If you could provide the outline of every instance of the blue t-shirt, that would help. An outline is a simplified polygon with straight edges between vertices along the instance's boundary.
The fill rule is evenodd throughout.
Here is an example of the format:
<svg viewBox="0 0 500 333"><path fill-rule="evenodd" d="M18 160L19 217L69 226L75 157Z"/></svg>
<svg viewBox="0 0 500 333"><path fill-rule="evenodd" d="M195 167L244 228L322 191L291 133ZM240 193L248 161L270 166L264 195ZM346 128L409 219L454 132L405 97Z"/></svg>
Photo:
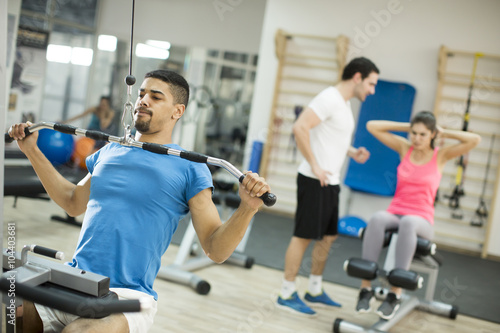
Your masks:
<svg viewBox="0 0 500 333"><path fill-rule="evenodd" d="M110 143L86 159L87 168L92 175L90 195L76 251L71 266L110 277L110 287L129 288L147 293L157 298L157 294L153 289L153 283L161 264L161 258L168 247L179 222L189 212L188 201L202 190L213 187L212 177L206 164L192 162L176 156L156 154L139 148L123 146L115 143ZM166 145L170 148L181 150L178 145Z"/></svg>

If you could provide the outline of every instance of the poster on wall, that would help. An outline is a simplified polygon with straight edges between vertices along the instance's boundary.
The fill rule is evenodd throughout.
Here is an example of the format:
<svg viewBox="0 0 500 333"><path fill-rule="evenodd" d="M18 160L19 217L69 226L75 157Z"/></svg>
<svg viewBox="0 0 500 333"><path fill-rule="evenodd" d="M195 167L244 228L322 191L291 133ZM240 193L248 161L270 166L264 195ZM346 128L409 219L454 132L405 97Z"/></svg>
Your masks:
<svg viewBox="0 0 500 333"><path fill-rule="evenodd" d="M7 116L6 121L6 125L10 125L14 123L29 121L36 122L40 113L42 102L46 64L46 54L48 43L49 33L45 31L23 26L19 26L18 30L15 54L12 72L12 77Z"/></svg>

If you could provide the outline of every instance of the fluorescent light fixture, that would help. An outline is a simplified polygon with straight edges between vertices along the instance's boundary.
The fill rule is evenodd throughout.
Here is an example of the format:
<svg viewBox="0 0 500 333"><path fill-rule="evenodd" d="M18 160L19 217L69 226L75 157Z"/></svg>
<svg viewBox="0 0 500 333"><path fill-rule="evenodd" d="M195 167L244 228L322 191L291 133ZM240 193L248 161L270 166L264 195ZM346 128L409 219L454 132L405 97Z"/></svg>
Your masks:
<svg viewBox="0 0 500 333"><path fill-rule="evenodd" d="M147 40L146 43L148 45L163 49L168 50L170 49L171 45L172 44L166 41L151 40Z"/></svg>
<svg viewBox="0 0 500 333"><path fill-rule="evenodd" d="M53 62L64 63L69 63L71 60L72 48L69 46L57 45L53 44L49 44L47 50L46 57L47 61Z"/></svg>
<svg viewBox="0 0 500 333"><path fill-rule="evenodd" d="M117 42L117 37L110 35L99 35L98 40L98 49L101 50L106 51L110 51L112 52L116 50Z"/></svg>
<svg viewBox="0 0 500 333"><path fill-rule="evenodd" d="M93 54L93 50L89 48L85 48L75 47L72 50L71 59L71 63L75 65L91 66L92 62Z"/></svg>
<svg viewBox="0 0 500 333"><path fill-rule="evenodd" d="M169 51L165 49L159 48L152 46L140 43L139 42L136 46L135 55L138 57L146 58L163 59L168 59L169 55Z"/></svg>

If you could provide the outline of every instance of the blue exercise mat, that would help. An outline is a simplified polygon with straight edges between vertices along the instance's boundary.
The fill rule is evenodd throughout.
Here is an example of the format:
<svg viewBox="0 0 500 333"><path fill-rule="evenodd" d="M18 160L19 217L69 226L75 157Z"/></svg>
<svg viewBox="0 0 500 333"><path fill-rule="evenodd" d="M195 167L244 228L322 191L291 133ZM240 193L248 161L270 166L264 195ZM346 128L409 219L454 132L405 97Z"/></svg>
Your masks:
<svg viewBox="0 0 500 333"><path fill-rule="evenodd" d="M362 146L366 147L371 154L370 159L364 164L360 164L350 159L344 183L353 190L365 192L385 196L390 196L394 195L396 184L396 175L397 167L400 161L398 154L381 143L366 130L366 123L370 120L387 120L405 122L410 122L416 89L409 84L379 80L377 85L375 94L367 97L365 101L361 106L355 134L353 144L356 148ZM406 137L409 133L396 133Z"/></svg>

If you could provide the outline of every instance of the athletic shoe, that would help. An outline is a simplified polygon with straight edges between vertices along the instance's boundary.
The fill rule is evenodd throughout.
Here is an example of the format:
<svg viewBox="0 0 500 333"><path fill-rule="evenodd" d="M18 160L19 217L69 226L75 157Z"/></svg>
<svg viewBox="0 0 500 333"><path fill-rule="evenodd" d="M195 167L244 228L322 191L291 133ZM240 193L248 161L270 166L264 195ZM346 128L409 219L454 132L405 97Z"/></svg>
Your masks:
<svg viewBox="0 0 500 333"><path fill-rule="evenodd" d="M387 320L391 319L399 308L400 307L401 299L397 297L395 293L391 292L389 292L386 298L377 310L377 314L382 318Z"/></svg>
<svg viewBox="0 0 500 333"><path fill-rule="evenodd" d="M374 292L371 288L369 291L367 288L362 288L359 294L358 301L356 307L356 311L359 313L367 313L371 311L371 303L373 302L374 298Z"/></svg>
<svg viewBox="0 0 500 333"><path fill-rule="evenodd" d="M305 300L312 303L316 303L323 304L328 306L341 307L341 304L338 303L334 301L322 290L322 293L315 296L311 295L308 291L305 295Z"/></svg>
<svg viewBox="0 0 500 333"><path fill-rule="evenodd" d="M291 296L290 298L284 299L280 296L278 296L278 301L277 299L278 306L289 311L309 316L315 316L316 312L306 305L299 297L296 291Z"/></svg>

